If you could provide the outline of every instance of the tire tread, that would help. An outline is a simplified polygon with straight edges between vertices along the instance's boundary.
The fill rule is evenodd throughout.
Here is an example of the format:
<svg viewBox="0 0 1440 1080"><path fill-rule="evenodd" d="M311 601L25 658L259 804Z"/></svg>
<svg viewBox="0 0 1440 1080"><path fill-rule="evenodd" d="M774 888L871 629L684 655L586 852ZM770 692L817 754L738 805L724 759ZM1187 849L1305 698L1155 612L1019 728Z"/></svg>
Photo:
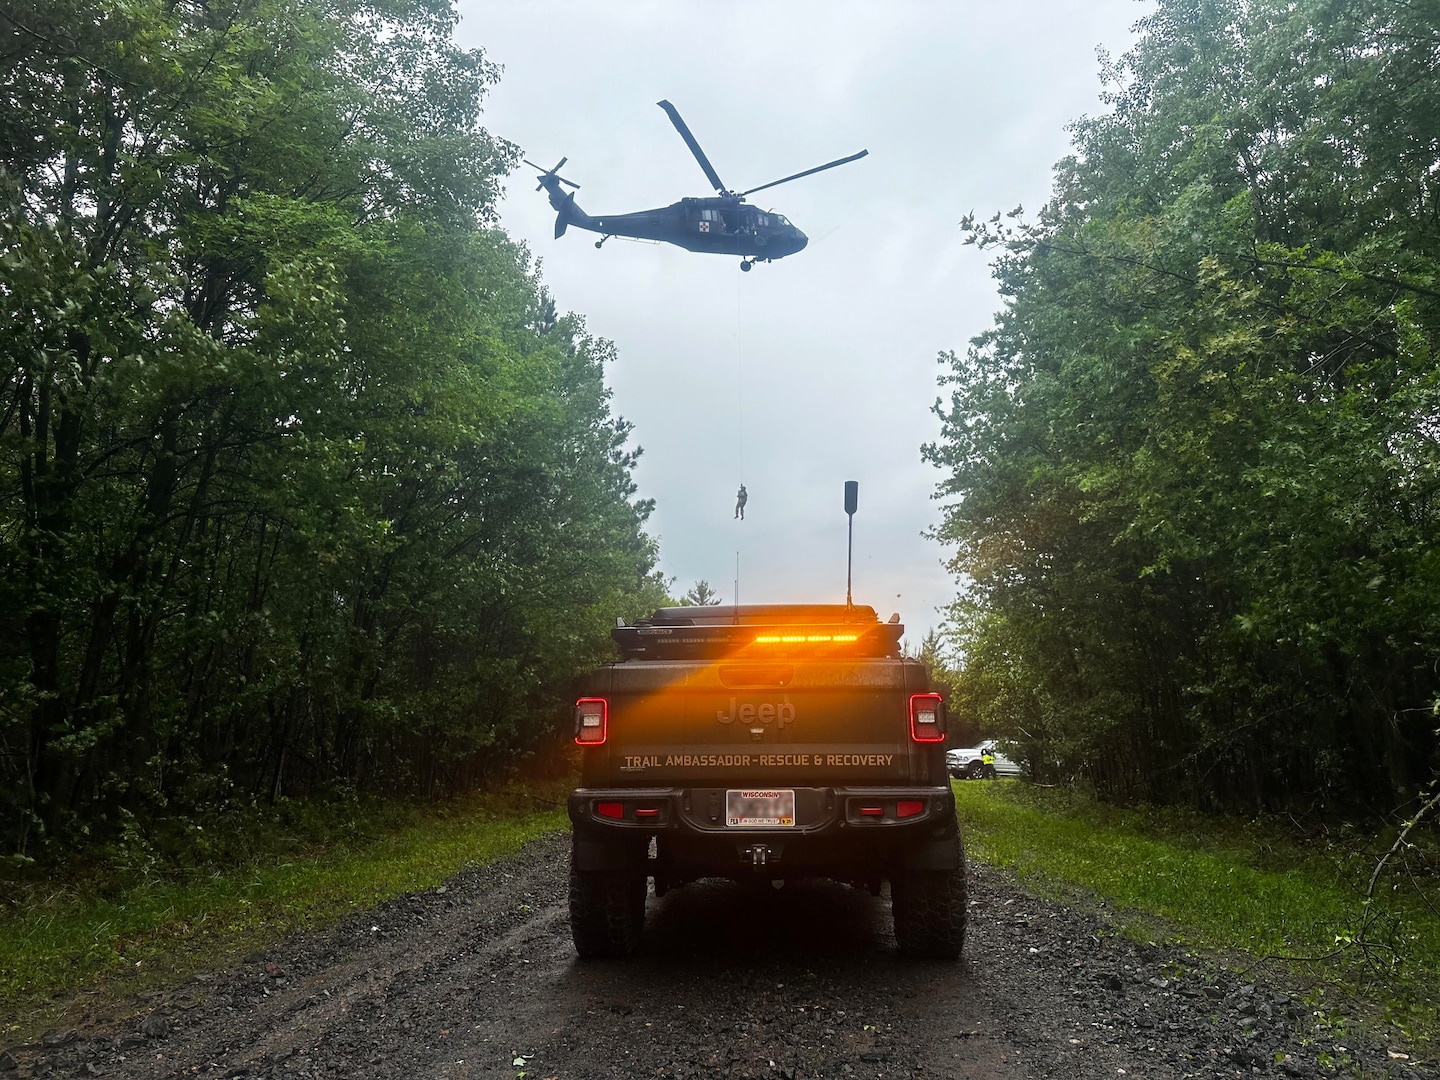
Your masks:
<svg viewBox="0 0 1440 1080"><path fill-rule="evenodd" d="M959 868L951 870L908 870L897 873L891 882L891 897L895 936L901 952L909 955L942 959L957 959L962 953L968 914L968 895L964 855L962 848Z"/></svg>
<svg viewBox="0 0 1440 1080"><path fill-rule="evenodd" d="M632 955L638 950L643 930L646 895L646 879L645 874L622 870L581 871L571 868L569 888L569 912L573 941L578 955L583 959L617 958Z"/></svg>

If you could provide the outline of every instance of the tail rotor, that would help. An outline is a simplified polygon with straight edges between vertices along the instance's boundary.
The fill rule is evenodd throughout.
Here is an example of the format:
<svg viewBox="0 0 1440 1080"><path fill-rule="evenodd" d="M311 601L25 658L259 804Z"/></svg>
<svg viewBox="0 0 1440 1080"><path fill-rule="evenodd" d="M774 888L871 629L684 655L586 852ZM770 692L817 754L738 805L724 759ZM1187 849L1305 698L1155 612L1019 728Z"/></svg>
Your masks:
<svg viewBox="0 0 1440 1080"><path fill-rule="evenodd" d="M552 180L578 190L580 185L558 175L558 170L568 161L568 156L560 159L555 166L547 170L524 158L524 164L536 169L541 175L538 177L537 192L546 188L546 180Z"/></svg>

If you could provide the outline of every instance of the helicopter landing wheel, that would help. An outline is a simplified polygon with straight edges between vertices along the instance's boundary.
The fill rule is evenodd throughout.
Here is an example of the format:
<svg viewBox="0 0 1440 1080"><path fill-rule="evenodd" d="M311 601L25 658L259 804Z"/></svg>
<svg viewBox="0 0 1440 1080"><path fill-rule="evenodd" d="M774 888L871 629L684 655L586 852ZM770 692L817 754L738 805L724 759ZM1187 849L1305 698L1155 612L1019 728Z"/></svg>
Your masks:
<svg viewBox="0 0 1440 1080"><path fill-rule="evenodd" d="M604 242L602 239L601 241L597 241L594 245L597 250L603 247Z"/></svg>
<svg viewBox="0 0 1440 1080"><path fill-rule="evenodd" d="M748 272L752 269L753 263L752 261L742 261L740 264L740 269L744 272Z"/></svg>

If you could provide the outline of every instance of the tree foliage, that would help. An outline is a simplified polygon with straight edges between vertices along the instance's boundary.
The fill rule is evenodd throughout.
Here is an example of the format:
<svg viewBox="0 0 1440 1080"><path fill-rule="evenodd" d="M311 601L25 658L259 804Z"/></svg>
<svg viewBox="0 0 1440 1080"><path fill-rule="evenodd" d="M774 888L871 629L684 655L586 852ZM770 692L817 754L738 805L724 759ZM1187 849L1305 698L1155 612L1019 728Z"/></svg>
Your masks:
<svg viewBox="0 0 1440 1080"><path fill-rule="evenodd" d="M943 437L925 453L944 473L942 538L964 589L952 617L964 644L968 703L985 728L1024 740L1039 776L1084 775L1106 796L1243 808L1316 805L1383 810L1412 798L1437 769L1436 704L1440 689L1440 183L1440 12L1430 0L1161 0L1132 52L1108 69L1111 111L1073 124L1074 153L1057 166L1054 196L1032 222L1019 212L963 222L970 241L992 251L1005 309L963 356L944 355Z"/></svg>
<svg viewBox="0 0 1440 1080"><path fill-rule="evenodd" d="M602 369L612 349L554 308L525 252L494 226L497 186L518 153L480 127L480 102L497 73L480 52L456 48L449 0L20 0L0 13L0 817L12 852L101 830L121 811L197 806L342 782L432 792L499 765L546 735L557 686L602 655L613 615L650 609L663 594L631 479L630 426L611 414Z"/></svg>
<svg viewBox="0 0 1440 1080"><path fill-rule="evenodd" d="M679 600L680 606L712 606L721 604L723 599L707 580L699 579Z"/></svg>

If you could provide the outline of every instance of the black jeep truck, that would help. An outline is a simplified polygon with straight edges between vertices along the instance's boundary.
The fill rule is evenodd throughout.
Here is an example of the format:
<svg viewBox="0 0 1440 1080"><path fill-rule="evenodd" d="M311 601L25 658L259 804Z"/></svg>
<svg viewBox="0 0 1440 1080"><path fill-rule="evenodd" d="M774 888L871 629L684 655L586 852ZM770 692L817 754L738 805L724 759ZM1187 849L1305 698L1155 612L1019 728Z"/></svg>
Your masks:
<svg viewBox="0 0 1440 1080"><path fill-rule="evenodd" d="M896 939L905 953L955 959L962 950L966 918L965 854L945 761L945 708L920 662L900 656L900 617L882 623L871 607L842 605L752 605L667 608L611 632L622 658L586 676L575 712L575 738L582 750L582 784L567 801L573 830L569 907L574 943L581 958L628 955L639 946L650 877L656 894L703 877L773 879L828 877L879 891L889 881Z"/></svg>

